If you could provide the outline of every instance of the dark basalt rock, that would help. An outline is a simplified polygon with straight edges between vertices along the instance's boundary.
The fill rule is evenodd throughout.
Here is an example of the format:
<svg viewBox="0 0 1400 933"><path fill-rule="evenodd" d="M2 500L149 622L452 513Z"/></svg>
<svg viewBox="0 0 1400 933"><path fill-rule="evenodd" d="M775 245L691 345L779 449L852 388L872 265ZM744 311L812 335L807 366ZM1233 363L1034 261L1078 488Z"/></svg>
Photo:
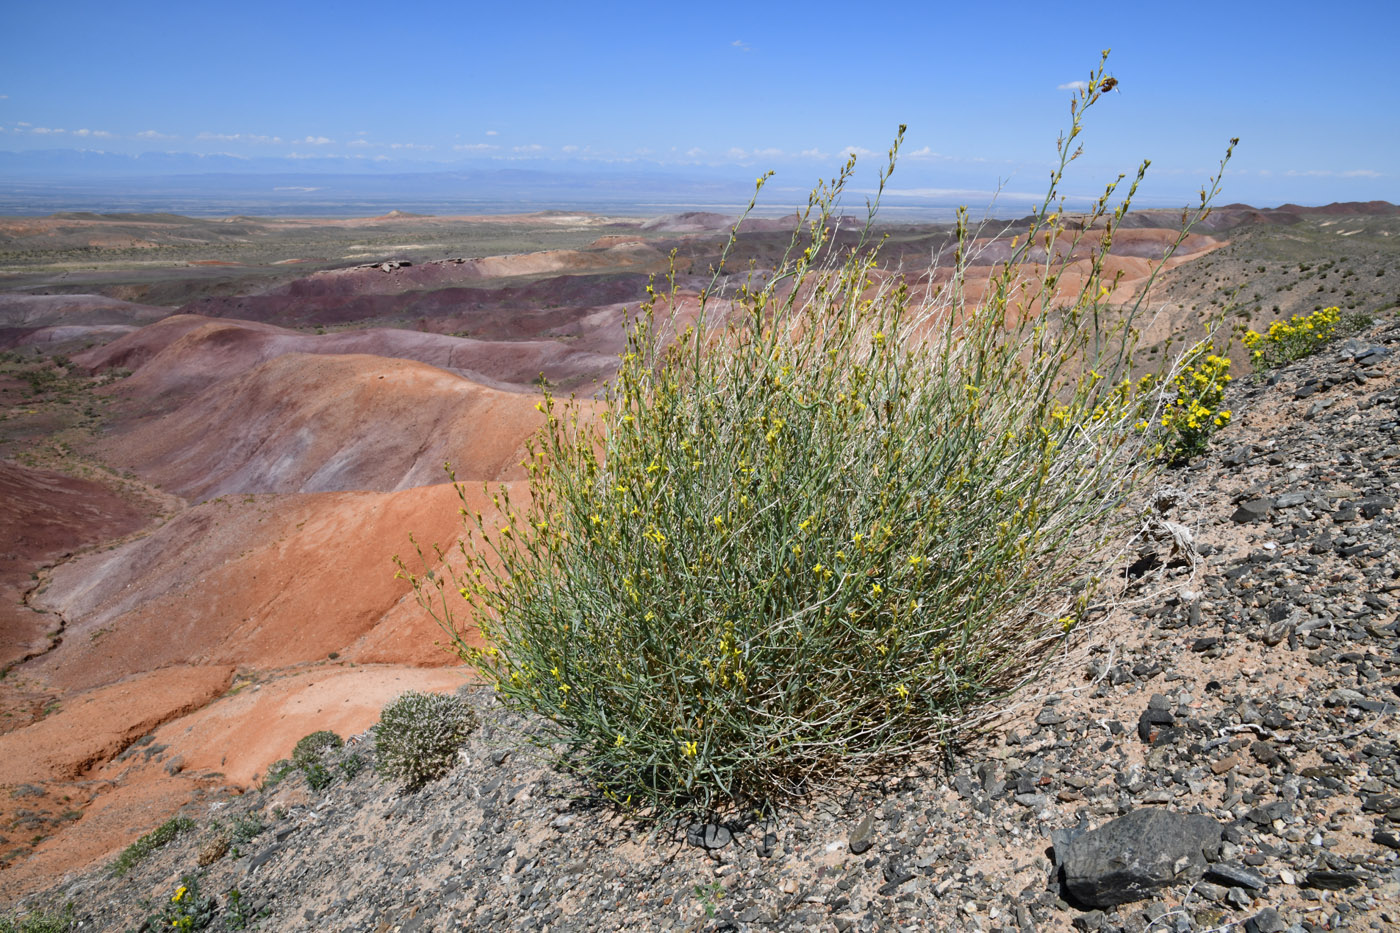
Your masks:
<svg viewBox="0 0 1400 933"><path fill-rule="evenodd" d="M1215 854L1221 841L1224 827L1212 817L1153 809L1138 809L1067 842L1061 867L1065 893L1086 907L1109 907L1147 898L1165 887L1200 880L1206 868L1207 853Z"/></svg>

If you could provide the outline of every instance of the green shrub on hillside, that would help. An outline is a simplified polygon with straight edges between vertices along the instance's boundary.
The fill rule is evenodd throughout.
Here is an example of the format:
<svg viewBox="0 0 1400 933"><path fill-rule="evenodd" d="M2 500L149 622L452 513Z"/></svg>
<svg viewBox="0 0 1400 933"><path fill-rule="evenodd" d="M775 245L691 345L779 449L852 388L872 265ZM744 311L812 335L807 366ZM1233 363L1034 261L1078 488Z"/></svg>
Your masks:
<svg viewBox="0 0 1400 933"><path fill-rule="evenodd" d="M194 820L184 817L173 817L155 829L139 838L120 854L111 867L112 873L119 878L123 876L157 849L166 845L182 834L195 828Z"/></svg>
<svg viewBox="0 0 1400 933"><path fill-rule="evenodd" d="M383 709L375 733L376 772L383 778L400 782L411 788L416 788L447 773L451 768L463 743L476 724L475 714L462 700L454 696L409 691L403 694Z"/></svg>
<svg viewBox="0 0 1400 933"><path fill-rule="evenodd" d="M1306 315L1296 314L1286 320L1275 320L1263 334L1250 330L1243 335L1243 342L1251 351L1251 361L1257 370L1267 370L1304 358L1316 352L1336 337L1360 331L1372 323L1372 316L1364 313L1349 313L1344 315L1339 307L1333 306L1318 310Z"/></svg>
<svg viewBox="0 0 1400 933"><path fill-rule="evenodd" d="M509 707L535 712L551 722L570 763L617 800L642 810L761 808L811 791L825 782L955 735L980 703L1033 677L1038 657L1080 620L1093 596L1092 561L1128 516L1125 507L1162 443L1155 431L1163 403L1160 391L1143 397L1129 380L1132 313L1110 320L1102 261L1146 166L1116 208L1112 183L1081 224L1068 225L1055 190L1076 148L1083 115L1108 86L1101 66L1078 98L1049 193L975 304L964 296L981 247L962 213L952 280L908 279L882 267L872 226L838 237L837 205L855 162L817 190L775 275L727 290L723 259L692 326L677 321L675 289L650 297L630 325L620 371L598 409L545 397L547 424L530 456L531 502L522 511L500 490L501 523L463 511L468 531L451 575L402 569L429 610ZM1056 290L1074 244L1093 246L1090 274L1068 295ZM489 641L485 651L469 646L459 599ZM879 190L895 165L897 139Z"/></svg>
<svg viewBox="0 0 1400 933"><path fill-rule="evenodd" d="M327 756L343 747L344 742L335 732L327 730L320 730L307 735L299 740L294 748L291 761L304 775L313 791L321 791L335 779Z"/></svg>

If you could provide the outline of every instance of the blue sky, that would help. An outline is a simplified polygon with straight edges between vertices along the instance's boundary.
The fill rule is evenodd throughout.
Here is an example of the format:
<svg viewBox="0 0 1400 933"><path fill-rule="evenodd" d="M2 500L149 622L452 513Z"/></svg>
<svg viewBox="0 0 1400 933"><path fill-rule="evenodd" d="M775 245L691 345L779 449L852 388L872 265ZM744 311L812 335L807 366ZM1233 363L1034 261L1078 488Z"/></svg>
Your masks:
<svg viewBox="0 0 1400 933"><path fill-rule="evenodd" d="M1001 183L1010 197L1041 191L1068 108L1071 82L1084 79L1106 47L1120 86L1092 116L1070 192L1095 192L1112 175L1153 159L1145 200L1181 204L1208 178L1231 136L1242 138L1223 198L1262 204L1381 198L1400 202L1400 74L1393 61L1400 9L1396 2L1097 4L886 2L863 10L846 3L524 3L200 2L115 4L107 1L9 4L0 72L0 150L86 149L129 154L158 151L294 160L308 171L345 162L380 169L431 169L449 165L638 169L748 176L773 167L778 183L804 186L835 169L844 151L883 153L899 123L910 126L895 189L977 198Z"/></svg>

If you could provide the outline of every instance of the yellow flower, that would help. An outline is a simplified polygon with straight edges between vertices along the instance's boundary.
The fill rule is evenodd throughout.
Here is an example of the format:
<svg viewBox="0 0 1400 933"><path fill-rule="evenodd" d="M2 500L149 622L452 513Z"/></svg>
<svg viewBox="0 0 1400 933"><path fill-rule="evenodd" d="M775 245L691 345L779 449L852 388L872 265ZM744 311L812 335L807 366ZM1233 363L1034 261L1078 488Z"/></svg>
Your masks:
<svg viewBox="0 0 1400 933"><path fill-rule="evenodd" d="M618 733L615 740L614 745L620 748L625 744L625 739L622 733Z"/></svg>
<svg viewBox="0 0 1400 933"><path fill-rule="evenodd" d="M694 741L683 742L682 746L683 754L688 757L694 757L698 755L698 743Z"/></svg>
<svg viewBox="0 0 1400 933"><path fill-rule="evenodd" d="M872 585L870 593L873 596L878 596L882 594L883 590L881 586L877 583Z"/></svg>

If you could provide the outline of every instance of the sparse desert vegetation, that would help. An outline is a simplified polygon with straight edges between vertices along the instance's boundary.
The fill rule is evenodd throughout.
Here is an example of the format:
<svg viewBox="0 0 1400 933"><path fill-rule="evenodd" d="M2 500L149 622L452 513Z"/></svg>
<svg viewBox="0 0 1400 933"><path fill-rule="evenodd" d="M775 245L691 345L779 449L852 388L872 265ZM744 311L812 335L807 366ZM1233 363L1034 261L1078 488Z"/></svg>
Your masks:
<svg viewBox="0 0 1400 933"><path fill-rule="evenodd" d="M0 930L66 929L101 918L149 929L389 928L396 924L589 928L601 903L618 925L917 925L934 911L1048 928L1147 929L1168 915L1196 931L1240 924L1274 903L1295 919L1342 903L1356 917L1390 910L1395 777L1386 677L1394 671L1393 438L1397 211L1387 204L1200 210L1189 232L1106 197L1091 213L1071 213L1052 195L1030 216L980 226L868 222L843 214L841 175L794 221L681 217L380 218L332 223L130 216L48 218L43 250L12 231L0 254L0 441L11 621L0 688L0 889L16 902L100 858L90 873L0 921ZM1077 900L1060 846L1092 824L1152 807L1220 822L1195 884L1162 887L1146 909ZM389 576L411 530L426 544L404 581ZM408 598L413 586L435 606L444 634ZM465 656L486 682L456 693ZM682 853L660 865L648 859L657 839ZM1079 100L1093 105L1108 80L1101 71Z"/></svg>

